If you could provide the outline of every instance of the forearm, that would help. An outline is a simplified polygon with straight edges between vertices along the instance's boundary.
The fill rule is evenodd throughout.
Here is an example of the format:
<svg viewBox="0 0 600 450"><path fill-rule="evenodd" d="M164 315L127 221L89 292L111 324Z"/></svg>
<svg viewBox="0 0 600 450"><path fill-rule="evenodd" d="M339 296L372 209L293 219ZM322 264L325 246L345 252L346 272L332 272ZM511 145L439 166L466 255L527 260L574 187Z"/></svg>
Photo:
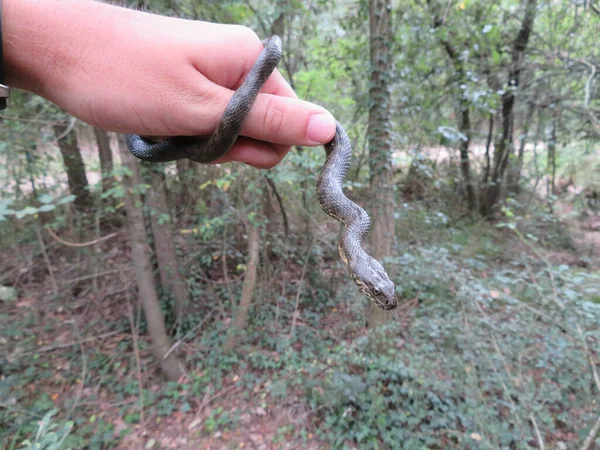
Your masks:
<svg viewBox="0 0 600 450"><path fill-rule="evenodd" d="M77 66L85 56L86 51L103 37L100 28L104 22L110 18L113 7L88 0L3 0L3 36L4 62L6 74L6 84L13 87L29 90L44 96L51 84L61 83L65 76Z"/></svg>

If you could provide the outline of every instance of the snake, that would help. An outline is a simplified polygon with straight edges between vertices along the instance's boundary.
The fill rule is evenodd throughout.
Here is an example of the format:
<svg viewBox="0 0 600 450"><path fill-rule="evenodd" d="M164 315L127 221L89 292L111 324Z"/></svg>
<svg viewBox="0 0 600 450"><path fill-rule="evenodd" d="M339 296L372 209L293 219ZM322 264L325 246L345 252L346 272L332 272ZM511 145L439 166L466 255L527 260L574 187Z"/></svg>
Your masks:
<svg viewBox="0 0 600 450"><path fill-rule="evenodd" d="M326 156L325 162L317 179L316 188L318 202L325 213L343 225L344 229L340 236L338 250L340 257L357 287L378 307L387 311L395 309L398 304L395 285L391 280L381 263L371 256L362 248L370 229L370 219L365 210L346 196L343 191L343 184L351 165L352 153L351 142L346 132L340 123L336 121L336 131L332 140L324 145ZM282 40L277 36L263 41L264 47L244 81L231 97L214 132L207 136L174 136L156 141L150 138L131 134L125 135L125 140L129 149L133 155L142 160L152 162L167 162L186 158L199 163L210 163L225 154L235 143L241 131L242 126L259 92L282 58Z"/></svg>

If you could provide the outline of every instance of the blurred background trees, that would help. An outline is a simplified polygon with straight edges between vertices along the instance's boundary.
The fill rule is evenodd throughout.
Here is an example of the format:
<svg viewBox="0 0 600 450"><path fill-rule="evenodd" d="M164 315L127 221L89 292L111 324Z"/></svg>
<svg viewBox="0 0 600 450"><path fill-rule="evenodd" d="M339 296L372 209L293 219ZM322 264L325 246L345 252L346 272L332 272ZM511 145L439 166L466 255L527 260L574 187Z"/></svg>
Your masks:
<svg viewBox="0 0 600 450"><path fill-rule="evenodd" d="M371 308L344 271L336 250L339 226L320 211L313 188L325 155L322 148L295 148L278 167L265 172L237 164L202 166L186 161L162 165L142 164L130 156L118 136L79 122L39 97L16 91L7 110L0 115L0 243L0 440L10 449L36 437L47 446L64 438L65 448L167 447L212 448L243 443L258 448L321 448L593 448L598 430L600 282L600 91L598 87L600 10L595 1L504 0L500 1L277 0L243 1L150 0L129 3L153 12L250 26L262 37L281 35L285 56L279 68L301 98L326 106L346 128L354 144L354 163L347 181L348 195L365 207L373 220L370 247L400 287L404 302L396 317ZM380 339L377 352L366 342Z"/></svg>

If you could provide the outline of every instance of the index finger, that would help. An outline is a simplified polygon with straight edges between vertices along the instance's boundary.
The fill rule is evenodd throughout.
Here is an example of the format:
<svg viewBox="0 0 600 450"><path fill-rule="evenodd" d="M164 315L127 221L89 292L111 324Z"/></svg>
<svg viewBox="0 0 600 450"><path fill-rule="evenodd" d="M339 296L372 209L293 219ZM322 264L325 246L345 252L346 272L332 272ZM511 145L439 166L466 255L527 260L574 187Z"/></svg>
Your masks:
<svg viewBox="0 0 600 450"><path fill-rule="evenodd" d="M286 97L291 98L298 98L295 92L290 85L282 75L278 69L276 69L267 80L260 92Z"/></svg>

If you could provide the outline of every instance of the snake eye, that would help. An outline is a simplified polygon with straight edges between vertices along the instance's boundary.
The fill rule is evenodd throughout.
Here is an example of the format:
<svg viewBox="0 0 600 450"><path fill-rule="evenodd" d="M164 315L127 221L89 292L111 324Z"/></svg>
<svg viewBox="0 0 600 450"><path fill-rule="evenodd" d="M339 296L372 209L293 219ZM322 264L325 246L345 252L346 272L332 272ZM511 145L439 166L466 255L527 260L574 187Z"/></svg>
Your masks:
<svg viewBox="0 0 600 450"><path fill-rule="evenodd" d="M380 294L380 290L377 288L375 288L374 287L373 292L375 295L379 295Z"/></svg>

